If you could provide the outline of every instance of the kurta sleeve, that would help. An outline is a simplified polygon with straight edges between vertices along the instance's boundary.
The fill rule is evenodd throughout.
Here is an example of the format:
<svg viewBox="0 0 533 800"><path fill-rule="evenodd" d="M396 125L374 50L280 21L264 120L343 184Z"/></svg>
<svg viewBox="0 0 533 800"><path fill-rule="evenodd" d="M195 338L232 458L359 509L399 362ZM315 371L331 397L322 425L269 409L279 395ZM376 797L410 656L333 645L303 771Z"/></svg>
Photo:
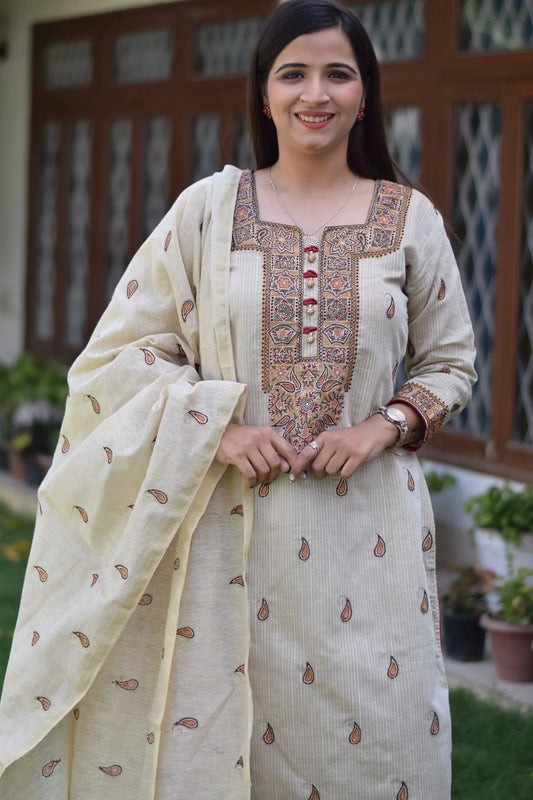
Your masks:
<svg viewBox="0 0 533 800"><path fill-rule="evenodd" d="M391 402L400 401L408 403L418 411L425 423L425 432L422 440L406 449L417 449L444 424L468 405L476 378L474 337L459 272L441 216L428 199L416 192L417 207L413 210L416 215L411 244L406 247L407 264L405 289L408 299L408 316L409 334L406 364L408 379L395 394Z"/></svg>
<svg viewBox="0 0 533 800"><path fill-rule="evenodd" d="M201 269L208 261L206 250L211 214L210 179L185 191L132 260L87 347L70 369L67 407L53 464L39 491L37 522L0 709L0 770L30 750L52 729L87 691L141 597L148 582L174 537L190 536L225 468L214 459L221 436L231 419L241 420L247 387L231 379L216 378L217 352L211 352L207 379L200 356L200 316L197 300Z"/></svg>

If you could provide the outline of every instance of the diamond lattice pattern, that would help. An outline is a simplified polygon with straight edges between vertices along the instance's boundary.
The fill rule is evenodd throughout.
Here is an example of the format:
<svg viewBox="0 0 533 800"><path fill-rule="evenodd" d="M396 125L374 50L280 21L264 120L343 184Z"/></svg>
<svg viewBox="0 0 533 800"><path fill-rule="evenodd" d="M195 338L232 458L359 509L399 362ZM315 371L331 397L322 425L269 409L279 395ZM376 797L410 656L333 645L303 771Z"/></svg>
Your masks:
<svg viewBox="0 0 533 800"><path fill-rule="evenodd" d="M117 83L137 83L164 80L170 77L173 53L173 35L171 31L166 29L156 29L149 31L142 31L137 33L127 34L117 37L114 46L114 75Z"/></svg>
<svg viewBox="0 0 533 800"><path fill-rule="evenodd" d="M476 52L486 51L531 49L533 45L533 0L462 0L459 36L459 46L461 50Z"/></svg>
<svg viewBox="0 0 533 800"><path fill-rule="evenodd" d="M414 107L398 107L386 110L385 121L388 145L392 156L400 168L409 179L414 182L418 181L420 170L420 108Z"/></svg>
<svg viewBox="0 0 533 800"><path fill-rule="evenodd" d="M54 331L55 265L55 252L57 233L57 208L59 161L60 129L59 122L48 121L43 124L41 135L39 205L36 244L37 253L36 257L35 328L37 336L40 340L52 339Z"/></svg>
<svg viewBox="0 0 533 800"><path fill-rule="evenodd" d="M54 43L45 48L44 55L44 85L48 89L83 86L89 85L92 79L93 61L92 42L88 40Z"/></svg>
<svg viewBox="0 0 533 800"><path fill-rule="evenodd" d="M196 47L196 72L203 76L216 76L246 73L263 22L263 18L252 18L221 23L203 25L198 28Z"/></svg>
<svg viewBox="0 0 533 800"><path fill-rule="evenodd" d="M128 261L128 247L131 189L131 168L133 127L130 119L118 119L113 121L110 130L110 160L108 184L107 245L106 301L109 301L117 283L121 277Z"/></svg>
<svg viewBox="0 0 533 800"><path fill-rule="evenodd" d="M372 42L379 61L384 62L411 59L420 57L422 50L425 32L425 0L385 0L380 2L350 5L351 9L356 13L366 30Z"/></svg>
<svg viewBox="0 0 533 800"><path fill-rule="evenodd" d="M524 169L522 207L522 232L521 265L519 295L520 307L519 322L517 336L516 386L513 440L533 445L533 102L525 105L524 122L525 128Z"/></svg>
<svg viewBox="0 0 533 800"><path fill-rule="evenodd" d="M144 185L143 232L145 238L152 231L165 214L168 206L169 180L169 164L172 129L171 120L163 116L158 116L147 119L145 133Z"/></svg>
<svg viewBox="0 0 533 800"><path fill-rule="evenodd" d="M193 122L193 141L192 180L195 181L213 173L218 169L220 130L220 119L218 115L212 114L204 114L196 117Z"/></svg>
<svg viewBox="0 0 533 800"><path fill-rule="evenodd" d="M475 435L488 434L491 416L491 390L492 348L494 332L494 309L496 244L498 209L500 142L500 108L497 104L459 105L456 111L453 230L458 238L456 253L476 338L478 380L471 405L451 423L455 428L464 429Z"/></svg>
<svg viewBox="0 0 533 800"><path fill-rule="evenodd" d="M86 120L78 120L73 122L70 133L69 196L68 213L67 260L67 275L64 318L65 322L64 335L66 342L71 346L81 348L84 342L87 306L87 290L89 250L90 198L89 190L91 161L92 132L90 123Z"/></svg>
<svg viewBox="0 0 533 800"><path fill-rule="evenodd" d="M232 163L242 169L249 168L255 168L256 164L249 132L247 126L246 117L242 114L234 115L233 124L232 152L233 154Z"/></svg>

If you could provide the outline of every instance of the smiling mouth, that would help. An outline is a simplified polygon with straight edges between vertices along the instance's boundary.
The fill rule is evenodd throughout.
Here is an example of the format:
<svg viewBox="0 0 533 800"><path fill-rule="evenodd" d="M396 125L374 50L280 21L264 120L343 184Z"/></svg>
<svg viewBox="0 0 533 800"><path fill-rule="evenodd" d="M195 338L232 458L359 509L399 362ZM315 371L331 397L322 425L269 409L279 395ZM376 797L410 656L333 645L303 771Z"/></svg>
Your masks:
<svg viewBox="0 0 533 800"><path fill-rule="evenodd" d="M304 122L313 123L328 121L334 117L334 114L316 114L312 115L299 113L296 113L296 117Z"/></svg>

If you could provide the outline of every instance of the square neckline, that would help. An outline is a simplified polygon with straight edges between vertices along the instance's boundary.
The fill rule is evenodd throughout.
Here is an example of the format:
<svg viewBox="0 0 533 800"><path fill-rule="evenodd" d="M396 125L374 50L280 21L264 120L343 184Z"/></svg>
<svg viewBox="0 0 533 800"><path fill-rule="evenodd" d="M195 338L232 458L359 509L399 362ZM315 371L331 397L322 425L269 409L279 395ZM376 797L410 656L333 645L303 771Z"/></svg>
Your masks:
<svg viewBox="0 0 533 800"><path fill-rule="evenodd" d="M252 203L256 220L259 224L273 226L283 227L298 231L302 238L314 238L306 234L300 226L294 223L279 222L263 219L260 212L257 196L255 174L256 170L248 169L243 171L242 179L248 173L252 191ZM382 180L377 178L374 182L374 186L371 200L369 204L365 221L361 223L349 223L333 225L324 225L320 237L321 242L326 232L326 231L338 229L364 229L368 228L381 190Z"/></svg>

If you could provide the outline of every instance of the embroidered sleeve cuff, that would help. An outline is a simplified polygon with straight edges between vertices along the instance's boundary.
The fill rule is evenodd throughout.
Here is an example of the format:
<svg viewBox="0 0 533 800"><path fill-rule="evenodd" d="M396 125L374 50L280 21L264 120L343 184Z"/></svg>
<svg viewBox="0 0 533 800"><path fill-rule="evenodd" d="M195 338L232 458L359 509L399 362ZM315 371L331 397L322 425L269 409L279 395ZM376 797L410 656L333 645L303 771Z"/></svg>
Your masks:
<svg viewBox="0 0 533 800"><path fill-rule="evenodd" d="M413 408L420 415L424 428L423 434L417 442L406 443L403 448L412 452L417 450L440 429L448 414L448 406L432 392L420 384L408 382L401 387L390 402L404 402Z"/></svg>

